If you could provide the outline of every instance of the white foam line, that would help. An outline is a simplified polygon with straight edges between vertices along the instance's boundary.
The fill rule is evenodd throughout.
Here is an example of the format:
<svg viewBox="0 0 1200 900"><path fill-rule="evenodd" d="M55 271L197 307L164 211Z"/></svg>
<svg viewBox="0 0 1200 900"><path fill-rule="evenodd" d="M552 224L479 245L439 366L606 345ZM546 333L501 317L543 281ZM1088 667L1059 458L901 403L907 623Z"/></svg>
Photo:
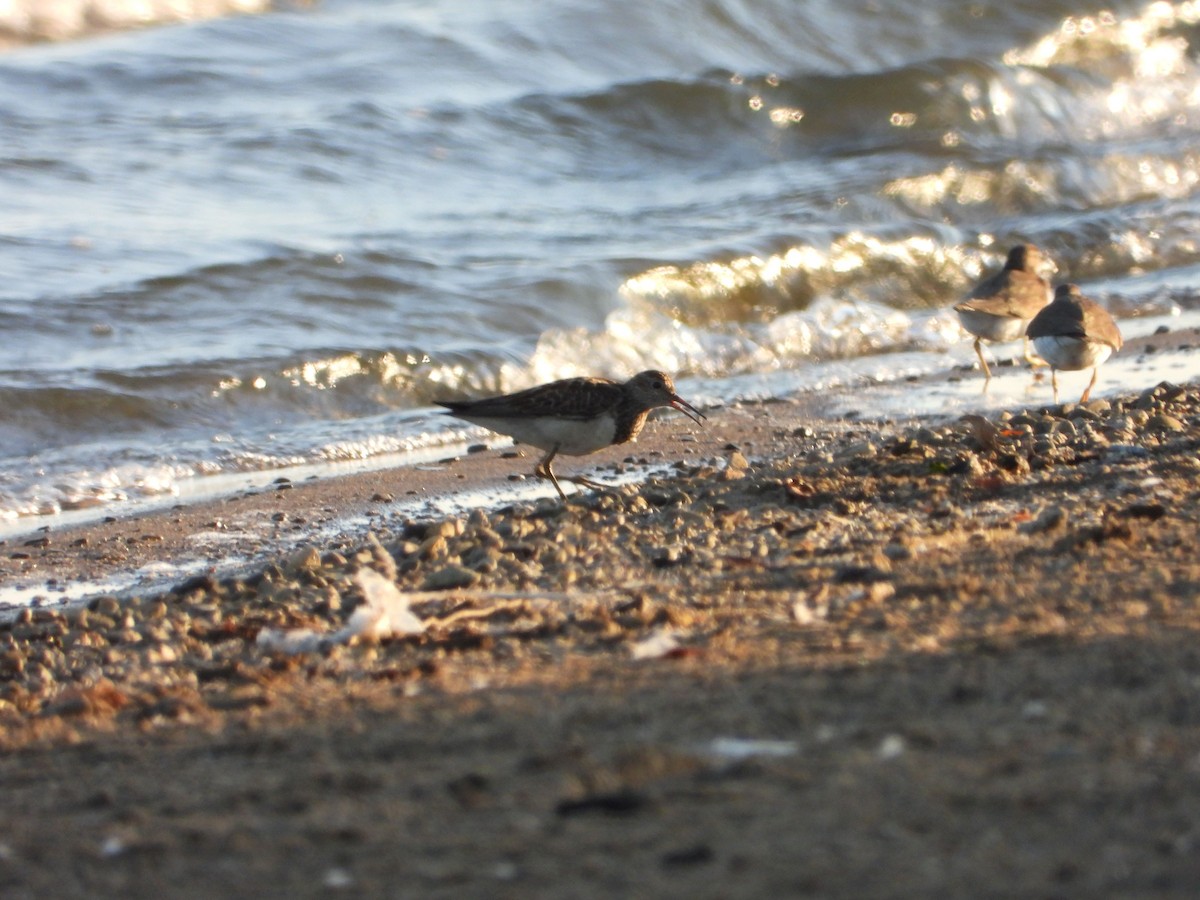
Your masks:
<svg viewBox="0 0 1200 900"><path fill-rule="evenodd" d="M122 518L231 496L246 491L269 489L282 479L298 484L306 481L388 469L419 466L441 459L466 453L469 442L459 441L449 444L346 461L317 462L279 468L198 476L180 480L176 489L167 494L60 512L50 515L21 517L0 522L0 539L10 539L28 535L47 528L56 529L89 524L110 517ZM489 447L502 447L500 441L489 441Z"/></svg>

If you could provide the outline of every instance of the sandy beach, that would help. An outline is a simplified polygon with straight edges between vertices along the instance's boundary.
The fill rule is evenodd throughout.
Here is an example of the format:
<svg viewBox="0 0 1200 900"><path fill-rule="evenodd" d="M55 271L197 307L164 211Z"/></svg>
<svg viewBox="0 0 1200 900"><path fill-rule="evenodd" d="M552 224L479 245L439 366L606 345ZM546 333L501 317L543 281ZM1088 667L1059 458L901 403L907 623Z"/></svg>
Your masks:
<svg viewBox="0 0 1200 900"><path fill-rule="evenodd" d="M13 611L0 630L0 755L0 888L5 896L689 896L980 896L1122 896L1191 897L1200 881L1200 591L1196 546L1200 389L1166 384L1079 405L1044 403L954 420L813 422L810 400L747 403L714 412L703 431L677 418L653 422L643 440L576 463L601 479L654 470L647 482L574 495L566 506L543 496L437 519L405 515L405 498L524 485L535 456L498 447L436 465L277 485L208 502L11 539L3 545L3 578L92 579L206 553L208 566L167 588ZM423 633L332 642L364 599L363 568L410 592ZM263 640L299 629L318 636L302 653ZM327 535L322 526L356 515L371 532Z"/></svg>
<svg viewBox="0 0 1200 900"><path fill-rule="evenodd" d="M238 0L0 0L0 325L0 898L440 898L1189 898L1200 896L1200 97L1200 3L927 3L900 16L870 4ZM666 396L648 370L665 372L704 423L658 406L636 442L553 461L567 498L534 475L541 453L446 414L458 404L582 375L636 382L646 403ZM1091 371L1033 372L1019 326L1067 284L1091 299L1034 326L1034 350L1066 367L1100 359L1076 343L1078 326L1112 350L1085 405ZM604 442L597 424L573 449Z"/></svg>

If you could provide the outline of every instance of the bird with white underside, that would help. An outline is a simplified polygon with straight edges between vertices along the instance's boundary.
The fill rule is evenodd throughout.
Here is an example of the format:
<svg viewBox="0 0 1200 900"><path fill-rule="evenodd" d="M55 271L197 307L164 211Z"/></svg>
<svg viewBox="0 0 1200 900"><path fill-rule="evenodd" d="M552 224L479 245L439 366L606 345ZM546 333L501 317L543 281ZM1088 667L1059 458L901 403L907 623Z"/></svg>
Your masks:
<svg viewBox="0 0 1200 900"><path fill-rule="evenodd" d="M991 378L991 372L982 350L982 341L1003 343L1025 338L1025 358L1033 365L1041 363L1030 354L1026 332L1028 324L1051 300L1051 286L1041 273L1055 270L1054 265L1039 248L1031 244L1022 244L1011 248L1003 269L975 286L967 298L954 306L963 329L975 336L974 347L987 383Z"/></svg>
<svg viewBox="0 0 1200 900"><path fill-rule="evenodd" d="M1040 312L1029 325L1027 332L1040 356L1051 366L1054 398L1058 403L1057 372L1082 370L1092 368L1092 377L1078 402L1086 403L1097 380L1099 366L1123 346L1122 336L1113 317L1096 302L1084 296L1076 284L1058 285L1053 302Z"/></svg>
<svg viewBox="0 0 1200 900"><path fill-rule="evenodd" d="M661 407L677 409L700 425L705 416L677 394L671 378L661 371L651 370L639 373L624 383L596 377L583 377L563 379L510 394L475 400L436 400L450 415L512 437L517 441L546 451L533 472L536 476L550 481L564 502L566 497L551 466L557 455L584 456L613 445L634 441L645 425L650 410ZM605 488L603 484L578 476L565 479L590 488Z"/></svg>

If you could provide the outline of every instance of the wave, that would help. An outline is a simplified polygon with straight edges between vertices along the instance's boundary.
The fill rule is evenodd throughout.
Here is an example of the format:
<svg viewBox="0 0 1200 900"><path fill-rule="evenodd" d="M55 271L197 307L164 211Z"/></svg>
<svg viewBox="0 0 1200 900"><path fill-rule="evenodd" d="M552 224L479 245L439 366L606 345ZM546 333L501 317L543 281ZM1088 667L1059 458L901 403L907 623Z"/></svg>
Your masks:
<svg viewBox="0 0 1200 900"><path fill-rule="evenodd" d="M551 133L570 145L577 169L600 175L647 172L646 161L678 166L682 160L744 169L770 161L819 154L822 159L897 151L934 157L984 155L1004 146L1030 151L1090 139L1096 142L1170 130L1195 105L1197 68L1187 35L1200 19L1200 9L1188 2L1174 6L1159 2L1134 17L1071 17L1029 46L1006 50L991 58L945 57L915 60L894 68L831 74L804 71L755 75L717 68L693 78L654 79L612 84L588 93L536 93L490 109L494 126L535 141ZM469 114L461 108L446 122Z"/></svg>
<svg viewBox="0 0 1200 900"><path fill-rule="evenodd" d="M722 0L558 0L540 4L377 3L350 0L313 14L123 41L118 55L98 46L59 52L10 54L1 65L14 87L0 97L11 140L0 166L12 202L0 244L11 275L0 298L0 324L8 337L1 377L0 511L37 512L173 491L186 478L369 457L448 439L450 426L428 409L438 398L498 393L580 373L625 377L650 365L709 380L912 350L938 354L963 339L948 307L1018 241L1036 241L1059 263L1059 277L1102 285L1101 298L1124 317L1197 306L1200 157L1195 148L1197 6L1127 1L1109 13L1082 13L1078 0L1020 0L1004 5L937 3L894 18L850 3Z"/></svg>

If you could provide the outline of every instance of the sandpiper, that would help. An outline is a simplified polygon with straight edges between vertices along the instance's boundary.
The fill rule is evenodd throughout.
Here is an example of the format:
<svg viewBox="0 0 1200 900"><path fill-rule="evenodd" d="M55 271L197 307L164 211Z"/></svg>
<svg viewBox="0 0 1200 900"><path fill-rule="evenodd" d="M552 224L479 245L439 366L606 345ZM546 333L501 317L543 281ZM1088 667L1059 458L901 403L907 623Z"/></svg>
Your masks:
<svg viewBox="0 0 1200 900"><path fill-rule="evenodd" d="M679 396L670 377L659 371L643 371L624 383L601 378L583 377L564 379L510 394L471 401L434 401L448 409L449 414L506 435L547 452L534 469L535 476L550 480L565 503L566 496L550 466L558 453L581 457L609 446L635 440L645 424L649 411L659 407L669 407L681 411L699 424L705 416ZM588 487L601 488L605 486L582 477L566 479Z"/></svg>
<svg viewBox="0 0 1200 900"><path fill-rule="evenodd" d="M1075 371L1091 367L1094 372L1079 402L1086 403L1098 376L1098 367L1109 358L1112 353L1121 349L1123 340L1117 325L1111 315L1096 302L1084 296L1076 284L1064 284L1057 287L1053 301L1040 312L1029 325L1027 332L1037 351L1052 368L1052 381L1055 402L1058 402L1057 370Z"/></svg>
<svg viewBox="0 0 1200 900"><path fill-rule="evenodd" d="M1034 245L1023 244L1012 247L1002 270L979 284L971 291L967 299L954 306L964 329L975 336L974 346L987 382L992 377L981 346L981 341L1003 342L1012 341L1025 336L1028 323L1052 300L1049 282L1039 274L1045 270L1054 271L1053 263ZM1032 363L1040 363L1030 355L1027 337L1025 343L1025 358Z"/></svg>

